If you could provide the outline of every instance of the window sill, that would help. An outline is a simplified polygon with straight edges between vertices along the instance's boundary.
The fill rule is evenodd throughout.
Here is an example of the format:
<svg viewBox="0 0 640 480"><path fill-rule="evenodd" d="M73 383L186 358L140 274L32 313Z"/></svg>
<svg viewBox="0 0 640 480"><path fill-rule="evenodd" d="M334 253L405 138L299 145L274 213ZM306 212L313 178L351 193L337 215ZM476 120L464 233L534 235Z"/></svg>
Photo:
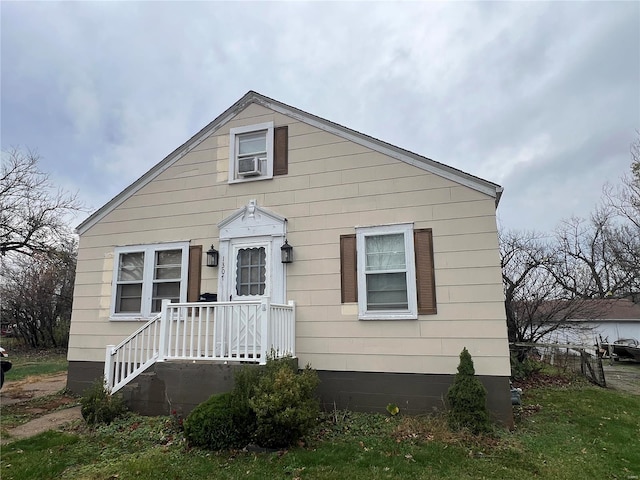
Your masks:
<svg viewBox="0 0 640 480"><path fill-rule="evenodd" d="M418 314L408 313L365 313L363 314L359 314L358 319L365 321L396 320L418 320Z"/></svg>
<svg viewBox="0 0 640 480"><path fill-rule="evenodd" d="M230 184L235 184L252 182L259 181L269 180L273 179L273 176L271 176L264 174L266 175L259 175L241 178L230 178L228 182Z"/></svg>

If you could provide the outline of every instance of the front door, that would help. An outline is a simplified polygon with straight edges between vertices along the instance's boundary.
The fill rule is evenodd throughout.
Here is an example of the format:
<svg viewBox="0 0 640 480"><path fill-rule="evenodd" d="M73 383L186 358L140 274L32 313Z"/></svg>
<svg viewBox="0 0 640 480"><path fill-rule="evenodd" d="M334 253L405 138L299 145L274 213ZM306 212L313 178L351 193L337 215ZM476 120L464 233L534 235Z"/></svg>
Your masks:
<svg viewBox="0 0 640 480"><path fill-rule="evenodd" d="M248 304L242 303L255 301L271 295L271 243L265 239L240 239L231 241L226 264L230 267L226 276L228 296L226 300L238 304L231 307L223 322L219 322L222 338L229 339L227 355L249 358L256 358L261 349L261 341L262 337L261 328L262 306L254 303Z"/></svg>
<svg viewBox="0 0 640 480"><path fill-rule="evenodd" d="M270 297L271 283L270 279L271 267L270 243L259 241L249 242L241 241L232 243L230 264L231 268L228 277L230 297L229 301L241 301L258 300L264 297Z"/></svg>

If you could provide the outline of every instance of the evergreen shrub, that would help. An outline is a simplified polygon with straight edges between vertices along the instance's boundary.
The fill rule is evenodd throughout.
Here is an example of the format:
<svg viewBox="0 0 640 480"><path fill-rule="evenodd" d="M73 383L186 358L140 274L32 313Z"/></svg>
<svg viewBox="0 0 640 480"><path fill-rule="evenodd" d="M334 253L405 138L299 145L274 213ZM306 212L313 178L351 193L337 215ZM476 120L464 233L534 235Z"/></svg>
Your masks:
<svg viewBox="0 0 640 480"><path fill-rule="evenodd" d="M100 424L109 424L126 413L127 408L121 395L117 394L111 395L104 385L102 379L97 379L89 388L85 390L80 400L82 417L89 425Z"/></svg>
<svg viewBox="0 0 640 480"><path fill-rule="evenodd" d="M243 408L238 408L232 393L229 392L212 396L193 410L184 421L184 428L185 436L190 445L216 450L242 448L248 444L251 434L252 423Z"/></svg>
<svg viewBox="0 0 640 480"><path fill-rule="evenodd" d="M465 347L460 355L460 361L454 381L447 393L447 400L449 405L448 420L450 428L454 430L467 429L475 434L489 432L491 424L486 404L487 390L476 376L472 357Z"/></svg>
<svg viewBox="0 0 640 480"><path fill-rule="evenodd" d="M319 413L319 403L314 394L319 383L319 379L316 372L307 365L301 372L297 372L294 361L286 359L270 359L259 379L249 403L256 417L256 426L255 439L257 444L263 447L274 448L286 447L292 445L307 434L317 424Z"/></svg>

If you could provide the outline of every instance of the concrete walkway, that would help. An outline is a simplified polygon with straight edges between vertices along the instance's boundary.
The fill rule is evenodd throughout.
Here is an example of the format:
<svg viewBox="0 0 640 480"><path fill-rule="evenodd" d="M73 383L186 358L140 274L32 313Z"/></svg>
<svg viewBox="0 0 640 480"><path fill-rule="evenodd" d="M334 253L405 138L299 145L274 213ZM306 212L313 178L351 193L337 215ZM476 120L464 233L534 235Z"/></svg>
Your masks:
<svg viewBox="0 0 640 480"><path fill-rule="evenodd" d="M80 406L76 406L38 417L22 425L7 431L8 435L7 437L2 436L0 439L0 445L2 445L33 436L51 430L57 429L70 422L82 419Z"/></svg>
<svg viewBox="0 0 640 480"><path fill-rule="evenodd" d="M24 380L6 382L0 393L0 406L6 406L28 401L37 398L58 393L66 388L67 375L63 373L35 378L28 378ZM56 429L70 422L82 419L79 405L39 416L24 424L12 429L7 430L7 436L0 437L0 445L30 437L46 431Z"/></svg>

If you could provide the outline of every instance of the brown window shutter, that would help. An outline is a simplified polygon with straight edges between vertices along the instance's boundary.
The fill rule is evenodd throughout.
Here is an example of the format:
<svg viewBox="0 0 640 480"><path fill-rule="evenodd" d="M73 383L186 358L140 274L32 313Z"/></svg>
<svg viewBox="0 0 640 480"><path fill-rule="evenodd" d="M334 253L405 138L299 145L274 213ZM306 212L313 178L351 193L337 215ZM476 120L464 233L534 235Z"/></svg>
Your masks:
<svg viewBox="0 0 640 480"><path fill-rule="evenodd" d="M189 247L188 283L187 290L187 302L194 302L198 301L200 296L201 278L202 250L202 245L193 245Z"/></svg>
<svg viewBox="0 0 640 480"><path fill-rule="evenodd" d="M273 175L288 175L288 126L274 127L274 166Z"/></svg>
<svg viewBox="0 0 640 480"><path fill-rule="evenodd" d="M341 302L345 303L358 302L357 281L357 266L356 243L356 234L349 235L341 235L340 239L341 285Z"/></svg>
<svg viewBox="0 0 640 480"><path fill-rule="evenodd" d="M414 231L414 240L416 271L416 281L418 309L419 314L437 314L433 248L432 229L418 229Z"/></svg>

